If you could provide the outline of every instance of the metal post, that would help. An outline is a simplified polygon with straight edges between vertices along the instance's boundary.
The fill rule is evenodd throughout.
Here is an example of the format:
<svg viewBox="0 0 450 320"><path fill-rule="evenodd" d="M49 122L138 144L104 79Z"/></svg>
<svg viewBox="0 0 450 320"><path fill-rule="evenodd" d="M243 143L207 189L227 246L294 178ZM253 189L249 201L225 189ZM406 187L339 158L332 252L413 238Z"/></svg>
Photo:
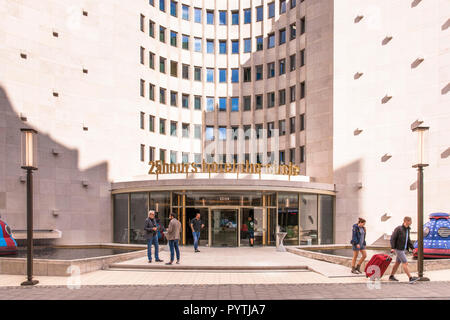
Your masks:
<svg viewBox="0 0 450 320"><path fill-rule="evenodd" d="M423 199L424 197L423 174L423 169L424 165L418 165L418 203L417 201L418 207L418 263L417 261L418 269L418 273L419 281L429 281L429 278L423 277L423 262L424 258L423 243L423 219L424 203Z"/></svg>
<svg viewBox="0 0 450 320"><path fill-rule="evenodd" d="M21 283L21 285L37 285L38 281L32 279L33 269L33 188L32 184L33 182L32 173L32 169L28 168L27 171L27 281Z"/></svg>

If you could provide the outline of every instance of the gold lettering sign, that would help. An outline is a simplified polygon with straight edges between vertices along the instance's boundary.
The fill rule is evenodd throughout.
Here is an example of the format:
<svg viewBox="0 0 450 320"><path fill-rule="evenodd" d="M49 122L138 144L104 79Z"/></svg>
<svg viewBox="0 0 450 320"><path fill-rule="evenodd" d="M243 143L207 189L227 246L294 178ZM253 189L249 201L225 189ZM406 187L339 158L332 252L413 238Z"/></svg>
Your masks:
<svg viewBox="0 0 450 320"><path fill-rule="evenodd" d="M217 162L208 163L204 160L200 163L175 163L169 164L160 160L149 162L150 168L147 174L154 174L158 175L163 174L177 174L181 173L185 174L192 173L225 173L248 174L268 174L281 175L296 176L300 175L300 167L289 162L289 165L265 164L265 165L257 163L255 164L249 163L248 159L245 163L215 163Z"/></svg>

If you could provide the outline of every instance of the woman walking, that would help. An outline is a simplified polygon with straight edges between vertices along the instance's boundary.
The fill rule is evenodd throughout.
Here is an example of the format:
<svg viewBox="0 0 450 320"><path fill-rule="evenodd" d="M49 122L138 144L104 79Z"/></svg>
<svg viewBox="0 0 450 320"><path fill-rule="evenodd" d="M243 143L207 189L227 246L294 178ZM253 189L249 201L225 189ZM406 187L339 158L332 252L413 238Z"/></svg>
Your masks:
<svg viewBox="0 0 450 320"><path fill-rule="evenodd" d="M353 225L352 232L352 239L351 241L353 253L352 268L351 272L355 274L360 274L362 273L360 269L361 265L364 261L367 256L365 248L366 244L365 237L366 239L366 230L365 226L366 220L362 218L359 218L357 223ZM355 268L356 260L360 251L361 253L361 257L358 263Z"/></svg>

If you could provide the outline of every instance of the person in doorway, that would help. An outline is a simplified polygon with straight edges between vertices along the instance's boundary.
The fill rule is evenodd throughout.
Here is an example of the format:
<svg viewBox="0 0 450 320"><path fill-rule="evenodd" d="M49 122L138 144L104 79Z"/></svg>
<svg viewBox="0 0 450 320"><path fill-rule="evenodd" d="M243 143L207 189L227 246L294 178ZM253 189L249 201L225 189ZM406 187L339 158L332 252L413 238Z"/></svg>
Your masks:
<svg viewBox="0 0 450 320"><path fill-rule="evenodd" d="M365 226L366 220L362 218L359 218L357 223L353 225L352 230L352 239L351 241L353 253L352 268L351 272L355 274L360 274L362 273L360 269L361 266L367 256L366 251L366 240L365 242L366 234L366 230ZM356 261L360 252L361 252L361 258L356 266Z"/></svg>
<svg viewBox="0 0 450 320"><path fill-rule="evenodd" d="M252 217L250 216L248 216L247 226L249 238L250 246L252 246L253 248L254 242L254 222Z"/></svg>
<svg viewBox="0 0 450 320"><path fill-rule="evenodd" d="M166 263L166 265L171 265L173 264L175 252L176 252L177 261L176 262L178 265L180 262L180 256L179 245L178 243L180 238L181 224L177 219L177 217L176 213L170 213L169 217L170 221L168 228L167 237L169 243L170 251L170 262Z"/></svg>
<svg viewBox="0 0 450 320"><path fill-rule="evenodd" d="M190 225L192 230L194 242L194 248L195 252L200 252L198 249L199 242L201 229L204 228L204 224L203 224L201 219L199 218L201 217L200 213L197 213L195 217L191 220Z"/></svg>
<svg viewBox="0 0 450 320"><path fill-rule="evenodd" d="M151 248L153 244L155 248L155 261L157 262L161 262L163 261L159 259L159 246L158 242L157 225L155 218L155 212L154 210L150 210L148 216L149 217L145 220L145 224L144 228L146 232L147 246L148 263L152 262Z"/></svg>
<svg viewBox="0 0 450 320"><path fill-rule="evenodd" d="M390 276L389 279L391 281L400 281L394 276L397 271L401 263L405 273L407 274L410 283L416 282L419 278L411 276L409 271L407 258L405 253L414 248L413 244L410 239L410 226L412 223L411 217L404 217L403 224L397 227L392 234L390 239L391 247L391 253L395 253L397 257Z"/></svg>

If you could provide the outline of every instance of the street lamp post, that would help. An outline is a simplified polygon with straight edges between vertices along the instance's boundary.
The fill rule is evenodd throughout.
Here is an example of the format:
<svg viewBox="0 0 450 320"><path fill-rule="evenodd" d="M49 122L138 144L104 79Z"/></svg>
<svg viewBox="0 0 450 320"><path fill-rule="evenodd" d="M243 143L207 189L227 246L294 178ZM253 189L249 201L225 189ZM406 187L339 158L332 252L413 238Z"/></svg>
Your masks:
<svg viewBox="0 0 450 320"><path fill-rule="evenodd" d="M417 169L418 172L417 177L417 200L418 222L418 261L417 261L419 281L429 281L430 279L423 276L423 263L424 257L423 240L423 221L424 201L424 197L423 174L424 168L428 166L428 164L424 163L424 140L426 132L429 130L429 127L425 127L419 125L411 130L418 133L418 156L417 163L412 167Z"/></svg>
<svg viewBox="0 0 450 320"><path fill-rule="evenodd" d="M27 174L27 280L20 284L24 286L29 285L36 285L39 280L33 280L32 276L33 272L33 178L32 174L33 170L37 170L37 131L33 129L21 129L21 168L26 170Z"/></svg>

